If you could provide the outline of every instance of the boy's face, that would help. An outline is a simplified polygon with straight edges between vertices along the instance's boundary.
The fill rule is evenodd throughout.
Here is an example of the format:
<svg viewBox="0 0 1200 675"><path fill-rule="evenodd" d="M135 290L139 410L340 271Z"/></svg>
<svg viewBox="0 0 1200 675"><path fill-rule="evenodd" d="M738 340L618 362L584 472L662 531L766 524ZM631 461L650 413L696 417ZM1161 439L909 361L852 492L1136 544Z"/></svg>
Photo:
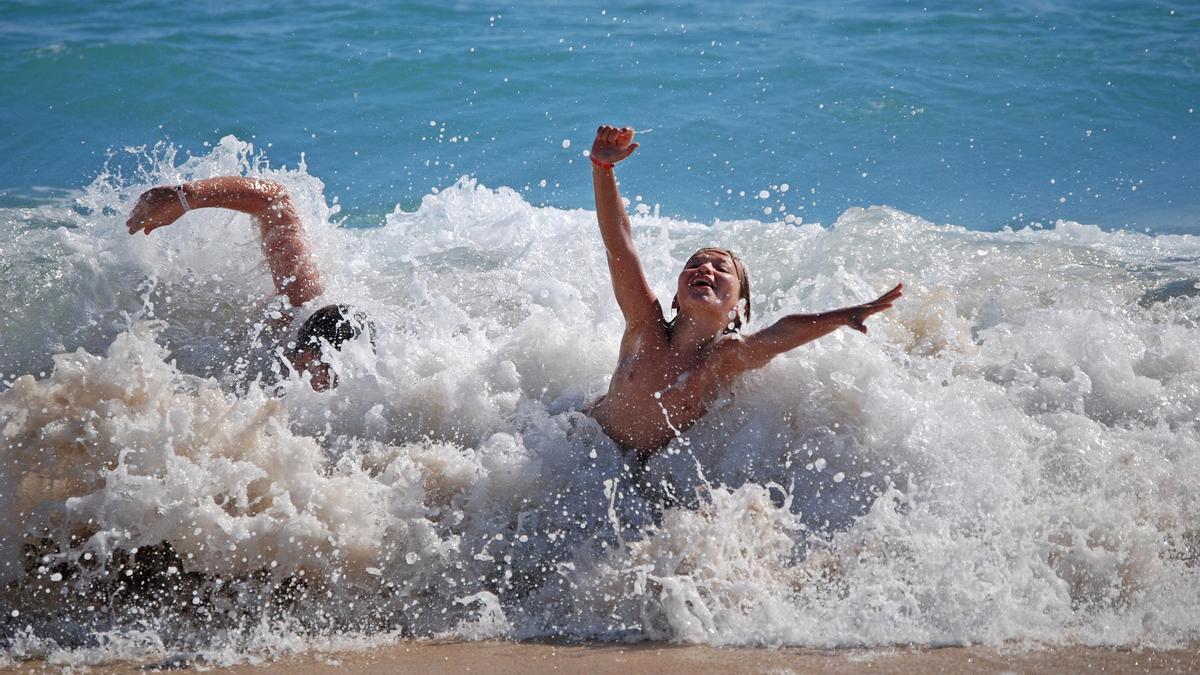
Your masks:
<svg viewBox="0 0 1200 675"><path fill-rule="evenodd" d="M315 391L322 392L337 386L337 377L328 363L322 362L320 350L301 350L294 355L291 360L294 367L299 371L307 371L310 375L310 385Z"/></svg>
<svg viewBox="0 0 1200 675"><path fill-rule="evenodd" d="M740 282L733 259L726 253L717 249L703 249L693 255L687 262L678 279L676 300L681 313L718 313L730 321L729 314L736 310L740 294Z"/></svg>

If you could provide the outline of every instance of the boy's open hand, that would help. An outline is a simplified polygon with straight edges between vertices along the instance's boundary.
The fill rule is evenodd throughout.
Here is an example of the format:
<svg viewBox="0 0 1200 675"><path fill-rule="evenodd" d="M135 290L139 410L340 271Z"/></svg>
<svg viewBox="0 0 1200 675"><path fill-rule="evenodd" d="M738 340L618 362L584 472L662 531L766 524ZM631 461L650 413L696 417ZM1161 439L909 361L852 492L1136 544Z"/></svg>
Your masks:
<svg viewBox="0 0 1200 675"><path fill-rule="evenodd" d="M184 211L178 197L173 188L166 186L159 186L146 191L140 197L133 209L126 223L129 234L135 234L140 231L148 235L153 230L170 224L182 216Z"/></svg>
<svg viewBox="0 0 1200 675"><path fill-rule="evenodd" d="M866 318L891 307L896 300L902 296L903 284L899 284L892 289L874 301L842 310L845 314L846 321L848 326L863 333L867 333L867 327L864 322Z"/></svg>
<svg viewBox="0 0 1200 675"><path fill-rule="evenodd" d="M616 164L629 156L639 147L638 143L633 143L634 129L629 127L619 128L603 125L598 128L590 155L592 159L609 164Z"/></svg>

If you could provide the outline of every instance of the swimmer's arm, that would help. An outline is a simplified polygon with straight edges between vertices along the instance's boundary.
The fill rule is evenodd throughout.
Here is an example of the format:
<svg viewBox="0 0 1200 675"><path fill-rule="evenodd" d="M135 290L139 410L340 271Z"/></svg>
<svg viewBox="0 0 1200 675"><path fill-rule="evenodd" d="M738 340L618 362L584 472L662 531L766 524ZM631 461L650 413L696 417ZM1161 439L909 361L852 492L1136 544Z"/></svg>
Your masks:
<svg viewBox="0 0 1200 675"><path fill-rule="evenodd" d="M323 293L323 284L317 263L299 218L285 188L272 180L228 176L188 182L178 186L159 186L143 193L127 221L128 233L134 234L140 231L148 234L155 229L171 224L185 213L184 202L190 209L209 208L224 208L249 214L259 222L262 245L277 293L285 295L293 306L300 306Z"/></svg>
<svg viewBox="0 0 1200 675"><path fill-rule="evenodd" d="M646 278L633 239L631 226L619 193L613 168L601 166L592 161L592 171L597 217L606 252L615 297L628 325L661 319L662 315L655 296ZM608 125L599 127L591 152L591 159L611 165L618 163L629 156L639 145L632 142L634 131L630 128L619 129Z"/></svg>
<svg viewBox="0 0 1200 675"><path fill-rule="evenodd" d="M730 345L725 363L728 370L733 374L763 366L778 355L826 335L843 326L852 328L863 333L868 332L864 321L869 317L890 307L902 294L903 284L898 285L872 302L817 314L793 315L786 316L767 328Z"/></svg>

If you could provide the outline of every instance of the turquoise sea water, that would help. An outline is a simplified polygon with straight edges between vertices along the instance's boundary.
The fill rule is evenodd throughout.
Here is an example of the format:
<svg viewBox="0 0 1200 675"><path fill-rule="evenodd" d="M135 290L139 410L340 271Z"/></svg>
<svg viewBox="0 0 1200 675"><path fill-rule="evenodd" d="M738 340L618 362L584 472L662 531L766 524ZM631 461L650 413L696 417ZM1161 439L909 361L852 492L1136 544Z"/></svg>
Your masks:
<svg viewBox="0 0 1200 675"><path fill-rule="evenodd" d="M698 220L781 217L780 208L805 220L829 223L848 206L890 205L929 219L979 229L1060 219L1161 232L1198 230L1200 207L1200 11L1191 3L1021 1L994 5L850 2L642 3L530 2L508 7L473 3L299 2L5 2L0 21L0 205L21 205L86 185L108 159L120 166L124 148L166 141L198 154L228 133L253 142L277 164L296 165L302 154L355 224L377 224L397 203L412 208L420 197L468 173L488 185L515 187L537 204L590 208L590 185L580 158L596 125L605 121L654 130L622 174L629 188L671 214Z"/></svg>

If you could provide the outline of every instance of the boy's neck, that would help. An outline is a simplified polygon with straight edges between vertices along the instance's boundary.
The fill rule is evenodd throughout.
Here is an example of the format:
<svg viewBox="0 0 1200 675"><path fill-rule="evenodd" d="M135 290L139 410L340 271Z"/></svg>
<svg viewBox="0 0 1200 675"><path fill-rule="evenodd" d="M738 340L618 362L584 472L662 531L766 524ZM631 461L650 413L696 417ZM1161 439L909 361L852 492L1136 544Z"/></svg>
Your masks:
<svg viewBox="0 0 1200 675"><path fill-rule="evenodd" d="M680 313L672 324L670 343L674 350L681 353L702 349L710 343L725 330L726 324L719 316L691 316Z"/></svg>

